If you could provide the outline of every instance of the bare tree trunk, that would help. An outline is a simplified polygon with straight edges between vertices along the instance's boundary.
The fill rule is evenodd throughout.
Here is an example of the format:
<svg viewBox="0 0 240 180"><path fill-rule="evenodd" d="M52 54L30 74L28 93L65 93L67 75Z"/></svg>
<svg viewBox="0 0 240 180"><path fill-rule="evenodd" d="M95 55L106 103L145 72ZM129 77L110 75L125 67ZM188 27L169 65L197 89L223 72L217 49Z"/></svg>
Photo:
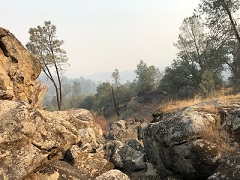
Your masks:
<svg viewBox="0 0 240 180"><path fill-rule="evenodd" d="M55 89L57 101L58 110L61 110L61 106L59 96L58 87L49 69L45 61L43 60L42 59L43 66L46 68L42 68L42 69L45 74L50 80L53 84Z"/></svg>
<svg viewBox="0 0 240 180"><path fill-rule="evenodd" d="M57 92L58 100L57 98L58 103L58 107L59 111L61 110L62 102L62 94L61 79L59 73L58 67L57 67L56 63L54 63L55 68L57 75L58 82L59 88ZM53 61L55 62L55 60Z"/></svg>
<svg viewBox="0 0 240 180"><path fill-rule="evenodd" d="M231 23L231 25L233 29L235 36L239 43L240 43L240 37L239 32L238 32L236 23L234 21L231 13L228 6L227 5L224 0L222 0L222 5L225 10L226 11Z"/></svg>
<svg viewBox="0 0 240 180"><path fill-rule="evenodd" d="M111 86L112 93L112 97L115 111L118 117L120 116L120 114L118 106L116 102L115 96L113 88L113 86Z"/></svg>

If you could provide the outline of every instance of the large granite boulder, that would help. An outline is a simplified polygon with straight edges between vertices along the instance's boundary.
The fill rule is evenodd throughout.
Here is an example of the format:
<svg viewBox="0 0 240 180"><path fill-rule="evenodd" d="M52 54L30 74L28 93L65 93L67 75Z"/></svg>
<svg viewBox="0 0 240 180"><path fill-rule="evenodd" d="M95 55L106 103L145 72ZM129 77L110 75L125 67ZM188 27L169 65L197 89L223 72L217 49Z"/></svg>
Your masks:
<svg viewBox="0 0 240 180"><path fill-rule="evenodd" d="M156 166L158 173L164 176L173 174L182 176L187 179L205 179L210 176L219 165L220 164L219 160L229 152L230 152L234 149L225 141L229 141L228 135L224 130L220 130L221 122L217 108L222 104L219 102L212 102L211 107L209 104L203 103L193 106L185 107L163 115L162 120L159 122L153 123L143 130L143 139L144 147L150 161Z"/></svg>
<svg viewBox="0 0 240 180"><path fill-rule="evenodd" d="M111 164L105 159L103 155L93 154L96 152L101 152L103 141L101 127L95 123L93 117L89 111L83 109L57 112L49 112L42 110L33 109L30 105L24 102L19 102L4 100L0 100L0 143L1 147L0 152L0 179L22 179L30 174L34 176L33 172L39 173L43 172L38 170L46 166L50 167L50 169L58 169L55 163L61 159L63 160L67 149L74 145L79 146L79 158L81 155L85 158L80 159L81 163L74 156L76 165L74 168L81 170L80 166L85 163L86 167L90 163L91 159L98 159L93 161L99 163L92 164L89 168L87 167L81 171L83 175L90 176L97 176L111 169L111 166L106 165L106 169L102 168L100 172L96 174L92 173L92 169L98 169L100 162L107 164ZM87 146L89 151L85 152L80 150ZM54 170L52 174L57 173Z"/></svg>
<svg viewBox="0 0 240 180"><path fill-rule="evenodd" d="M41 65L37 58L32 55L29 51L24 48L22 44L18 41L14 35L7 30L0 27L0 99L17 100L21 100L26 102L30 104L35 107L40 107L45 94L47 90L46 86L42 87L40 83L35 82L39 75L41 71Z"/></svg>

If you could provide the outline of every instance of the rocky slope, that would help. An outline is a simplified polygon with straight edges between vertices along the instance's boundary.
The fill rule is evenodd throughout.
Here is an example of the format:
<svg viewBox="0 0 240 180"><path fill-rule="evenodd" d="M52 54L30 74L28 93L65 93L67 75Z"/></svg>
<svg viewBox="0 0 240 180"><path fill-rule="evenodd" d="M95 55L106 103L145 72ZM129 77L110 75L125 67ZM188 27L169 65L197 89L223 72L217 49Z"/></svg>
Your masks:
<svg viewBox="0 0 240 180"><path fill-rule="evenodd" d="M102 130L99 125L95 123L92 114L88 111L83 109L53 112L48 112L40 109L41 103L47 88L35 82L41 70L41 66L38 60L26 50L16 38L6 29L0 28L0 123L0 179L8 180L17 179L54 179L92 179L114 168L113 164L107 159L103 150L104 140L102 134ZM116 172L114 176L120 173ZM123 178L123 175L118 176ZM106 174L110 177L112 175Z"/></svg>

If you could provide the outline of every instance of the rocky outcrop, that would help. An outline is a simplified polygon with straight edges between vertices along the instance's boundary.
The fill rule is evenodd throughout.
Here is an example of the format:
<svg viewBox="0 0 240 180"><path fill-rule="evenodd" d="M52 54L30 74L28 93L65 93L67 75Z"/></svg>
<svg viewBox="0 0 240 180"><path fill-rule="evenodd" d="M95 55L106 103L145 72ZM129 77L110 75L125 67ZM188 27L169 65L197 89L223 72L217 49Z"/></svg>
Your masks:
<svg viewBox="0 0 240 180"><path fill-rule="evenodd" d="M17 40L15 36L6 29L0 28L0 99L17 100L21 100L26 102L30 104L34 107L40 107L43 99L46 92L47 88L46 86L42 87L40 83L35 82L39 75L41 71L41 65L37 58L33 56L30 52L25 49L21 43Z"/></svg>
<svg viewBox="0 0 240 180"><path fill-rule="evenodd" d="M0 143L1 147L0 154L0 179L22 179L29 176L27 175L44 177L47 176L60 176L58 170L63 162L59 162L59 160L68 162L68 155L66 155L66 150L70 148L74 164L73 171L77 169L81 172L83 176L95 177L113 168L110 162L106 160L101 152L103 143L101 127L94 123L93 117L89 111L83 109L57 112L49 112L42 110L33 109L31 106L24 102L19 102L4 100L0 100ZM61 172L66 173L67 165L65 165ZM74 155L73 147L78 148L78 150ZM99 168L100 163L102 168L97 172L92 172ZM44 174L41 169L45 169L48 175ZM88 151L83 151L87 144ZM51 170L49 174L47 168Z"/></svg>
<svg viewBox="0 0 240 180"><path fill-rule="evenodd" d="M156 167L158 171L163 177L170 174L179 175L187 179L205 179L213 174L214 170L219 166L221 157L234 150L229 143L229 137L224 129L222 122L222 118L219 117L218 109L222 109L222 101L210 102L211 105L204 103L176 110L173 112L163 115L162 121L150 124L145 130L144 128L143 137L144 147L149 159ZM233 126L237 128L237 125Z"/></svg>

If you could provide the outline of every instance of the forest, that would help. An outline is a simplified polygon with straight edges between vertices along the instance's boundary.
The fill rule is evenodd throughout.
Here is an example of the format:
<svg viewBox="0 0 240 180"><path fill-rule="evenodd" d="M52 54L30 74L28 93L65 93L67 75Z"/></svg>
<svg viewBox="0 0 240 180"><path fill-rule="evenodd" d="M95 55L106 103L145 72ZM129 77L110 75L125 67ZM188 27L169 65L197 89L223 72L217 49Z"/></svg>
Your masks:
<svg viewBox="0 0 240 180"><path fill-rule="evenodd" d="M192 98L197 96L206 98L221 89L231 87L233 93L238 93L240 90L240 35L239 18L238 14L240 5L239 0L201 0L200 4L193 12L192 16L183 19L178 39L174 44L178 51L170 66L165 68L163 72L159 72L159 68L152 65L148 65L141 59L136 66L135 72L136 76L133 81L122 84L120 74L118 67L112 72L112 82L94 82L90 80L82 78L71 80L63 76L66 67L68 58L65 51L60 47L64 42L56 38L56 26L52 25L50 21L46 21L43 27L29 28L30 40L26 47L41 60L43 74L46 75L49 87L49 91L44 104L48 110L62 110L74 108L85 108L95 113L108 117L115 113L119 118L123 118L137 111L139 104L156 100L160 103L167 99L185 99ZM223 73L227 71L230 74L226 81L223 77Z"/></svg>

